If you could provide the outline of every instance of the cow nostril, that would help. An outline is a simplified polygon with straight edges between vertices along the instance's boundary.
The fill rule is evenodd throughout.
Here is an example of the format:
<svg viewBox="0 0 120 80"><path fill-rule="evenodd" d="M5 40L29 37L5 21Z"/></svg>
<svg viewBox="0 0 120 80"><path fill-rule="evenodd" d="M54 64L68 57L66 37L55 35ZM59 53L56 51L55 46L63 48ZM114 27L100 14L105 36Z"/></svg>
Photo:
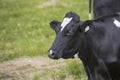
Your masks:
<svg viewBox="0 0 120 80"><path fill-rule="evenodd" d="M55 53L56 55L55 51L51 50L48 52L48 56L53 58L54 56L55 58Z"/></svg>
<svg viewBox="0 0 120 80"><path fill-rule="evenodd" d="M54 56L55 55L54 51L52 54L51 52L51 56Z"/></svg>

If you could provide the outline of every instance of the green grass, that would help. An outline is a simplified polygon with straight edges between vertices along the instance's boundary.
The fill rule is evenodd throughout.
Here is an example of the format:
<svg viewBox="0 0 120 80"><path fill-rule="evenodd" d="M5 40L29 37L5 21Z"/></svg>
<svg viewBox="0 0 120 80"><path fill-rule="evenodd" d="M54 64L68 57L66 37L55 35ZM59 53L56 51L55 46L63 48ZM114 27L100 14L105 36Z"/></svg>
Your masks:
<svg viewBox="0 0 120 80"><path fill-rule="evenodd" d="M69 62L65 65L63 67L63 65L57 69L56 68L48 69L44 70L44 72L39 74L40 73L37 73L34 75L32 80L87 80L87 78L84 71L83 70L83 66L79 59L73 59L75 60L71 60L71 62Z"/></svg>
<svg viewBox="0 0 120 80"><path fill-rule="evenodd" d="M3 61L12 59L17 58L23 56L28 56L32 57L37 56L47 56L47 51L50 47L52 43L55 38L55 32L51 29L49 25L50 21L54 20L58 20L61 21L66 13L71 11L74 12L75 12L80 15L81 20L89 19L88 18L88 0L58 0L58 2L56 4L45 6L41 8L40 6L44 3L49 1L51 0L0 0L0 62ZM68 80L86 80L86 77L81 64L79 64L79 62L74 61L69 63L68 64L68 65L57 70L45 70L47 71L43 74L45 75L36 74L33 78L33 80L44 80L39 76L45 76L44 79L55 80L66 80L64 79L68 78Z"/></svg>
<svg viewBox="0 0 120 80"><path fill-rule="evenodd" d="M0 61L8 60L11 59L22 56L36 56L40 55L45 56L47 55L47 51L50 47L55 37L55 33L54 32L49 26L50 21L55 20L62 20L65 14L66 13L71 11L75 12L80 15L82 20L84 20L88 18L87 14L88 12L88 1L80 0L58 0L58 1L54 6L54 4L50 6L46 6L42 8L40 8L41 5L46 2L51 1L49 0L0 0Z"/></svg>
<svg viewBox="0 0 120 80"><path fill-rule="evenodd" d="M84 70L83 72L84 69L81 62L79 61L81 60L74 60L72 61L67 64L66 69L69 75L70 75L74 76L75 80L86 80L86 76Z"/></svg>

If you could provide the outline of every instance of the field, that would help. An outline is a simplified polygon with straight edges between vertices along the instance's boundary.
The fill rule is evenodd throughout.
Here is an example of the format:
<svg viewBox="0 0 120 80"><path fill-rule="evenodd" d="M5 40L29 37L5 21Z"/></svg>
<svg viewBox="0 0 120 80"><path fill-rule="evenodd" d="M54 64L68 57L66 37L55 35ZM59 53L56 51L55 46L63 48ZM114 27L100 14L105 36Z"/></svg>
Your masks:
<svg viewBox="0 0 120 80"><path fill-rule="evenodd" d="M7 67L7 64L15 64L14 62L21 60L25 58L26 62L31 59L37 58L36 59L36 63L41 57L42 59L42 63L40 61L40 65L41 64L45 63L44 65L48 67L51 66L46 64L50 64L49 61L51 61L52 66L53 65L58 65L60 61L61 62L66 64L64 65L59 65L59 67L57 67L57 66L53 69L46 68L42 70L45 73L40 72L38 68L32 71L30 71L34 73L30 78L30 79L26 77L21 79L20 77L19 80L86 80L86 76L83 70L83 68L82 63L78 60L61 60L55 61L55 62L48 59L47 54L47 52L51 45L55 37L55 32L51 29L49 25L50 21L54 20L58 20L61 21L66 13L71 11L76 13L80 15L81 20L85 20L88 19L88 1L86 0L0 0L0 80L18 80L18 77L11 73L12 74L7 75L2 73L3 68L1 67ZM24 63L20 64L24 66L21 67L26 69L31 68L32 63L24 65ZM7 70L7 71L11 70L12 66ZM9 76L12 75L10 79ZM29 57L29 59L27 58L25 57ZM48 62L46 60L47 58ZM33 66L32 69L34 69ZM38 58L35 57L40 57Z"/></svg>

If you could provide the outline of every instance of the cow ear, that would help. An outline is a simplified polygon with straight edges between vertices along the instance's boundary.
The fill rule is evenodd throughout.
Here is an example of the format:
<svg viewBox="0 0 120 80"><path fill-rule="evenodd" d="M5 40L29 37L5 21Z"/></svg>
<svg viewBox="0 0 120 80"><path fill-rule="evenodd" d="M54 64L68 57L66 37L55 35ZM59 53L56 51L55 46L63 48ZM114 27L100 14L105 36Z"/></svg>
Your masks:
<svg viewBox="0 0 120 80"><path fill-rule="evenodd" d="M53 21L51 21L50 24L51 27L54 31L55 29L60 22L55 20Z"/></svg>
<svg viewBox="0 0 120 80"><path fill-rule="evenodd" d="M92 21L90 20L88 20L84 22L80 25L80 31L82 32L86 32L90 30L92 23Z"/></svg>

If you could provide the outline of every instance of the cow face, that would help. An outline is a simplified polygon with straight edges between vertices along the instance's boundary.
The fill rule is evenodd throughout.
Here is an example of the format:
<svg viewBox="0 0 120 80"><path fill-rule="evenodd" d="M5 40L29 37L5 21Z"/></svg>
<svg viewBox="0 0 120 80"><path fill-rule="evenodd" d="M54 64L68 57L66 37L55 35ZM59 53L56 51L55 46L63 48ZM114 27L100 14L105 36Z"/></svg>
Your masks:
<svg viewBox="0 0 120 80"><path fill-rule="evenodd" d="M82 33L81 29L78 29L81 24L79 16L77 14L70 12L66 14L62 22L56 21L52 21L50 24L51 27L54 31L55 29L56 34L56 38L53 44L48 53L48 56L53 59L57 59L62 58L66 59L69 58L73 58L74 56L78 51L78 47L80 42L81 42L79 38L80 38L79 36L81 35L80 32Z"/></svg>

